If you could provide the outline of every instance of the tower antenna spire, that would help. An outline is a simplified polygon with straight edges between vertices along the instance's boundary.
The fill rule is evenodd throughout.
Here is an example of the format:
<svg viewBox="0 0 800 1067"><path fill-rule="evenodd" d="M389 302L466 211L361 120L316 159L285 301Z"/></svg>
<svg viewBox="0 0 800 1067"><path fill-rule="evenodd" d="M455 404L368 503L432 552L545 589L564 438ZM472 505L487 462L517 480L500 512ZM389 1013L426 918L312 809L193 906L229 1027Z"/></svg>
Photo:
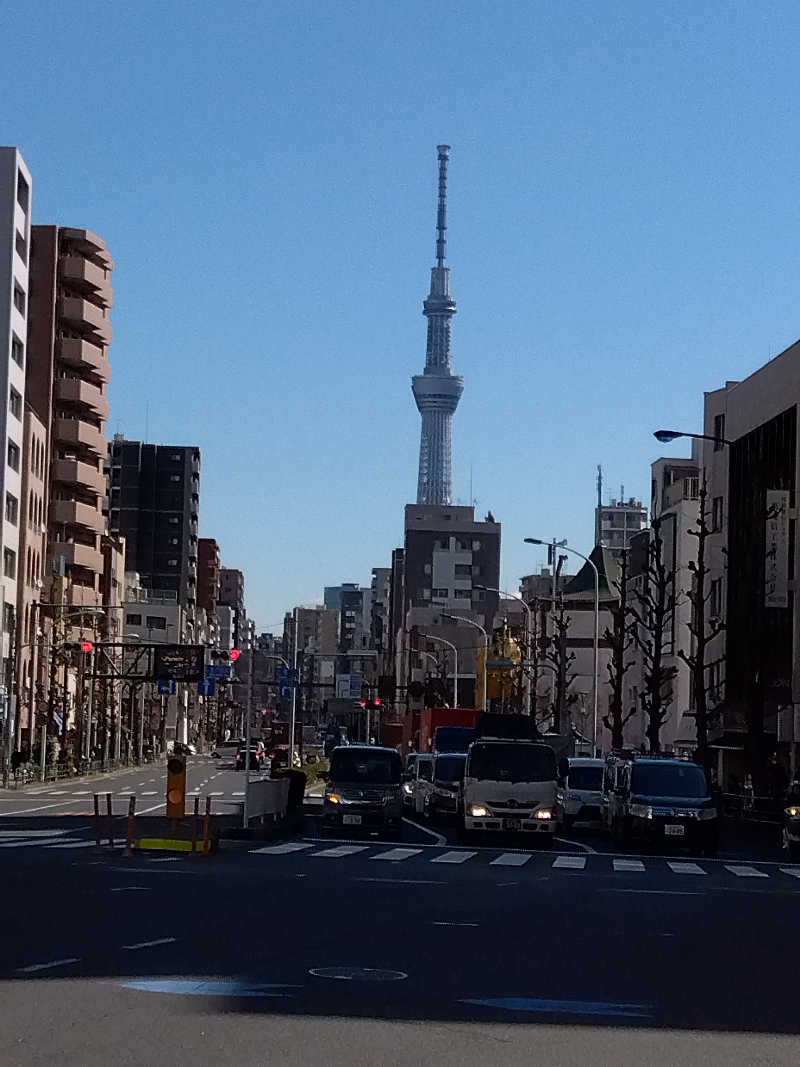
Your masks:
<svg viewBox="0 0 800 1067"><path fill-rule="evenodd" d="M447 202L447 171L450 149L450 145L438 145L437 149L439 165L438 194L436 251L437 268L443 268L446 257Z"/></svg>

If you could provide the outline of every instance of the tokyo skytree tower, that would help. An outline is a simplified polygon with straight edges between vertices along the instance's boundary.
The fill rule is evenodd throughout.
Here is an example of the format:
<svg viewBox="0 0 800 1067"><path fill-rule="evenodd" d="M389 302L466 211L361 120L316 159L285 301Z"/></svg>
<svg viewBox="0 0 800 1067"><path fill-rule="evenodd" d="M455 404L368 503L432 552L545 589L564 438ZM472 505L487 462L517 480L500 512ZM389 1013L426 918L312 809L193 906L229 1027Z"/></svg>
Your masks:
<svg viewBox="0 0 800 1067"><path fill-rule="evenodd" d="M424 372L412 378L412 389L417 406L422 418L417 499L418 504L449 505L452 501L452 419L463 390L463 378L451 372L451 320L456 311L456 304L450 293L450 269L444 265L446 256L446 214L447 170L450 146L440 144L437 148L439 168L436 253L436 265L431 270L431 290L423 305L423 312L428 321L426 358Z"/></svg>

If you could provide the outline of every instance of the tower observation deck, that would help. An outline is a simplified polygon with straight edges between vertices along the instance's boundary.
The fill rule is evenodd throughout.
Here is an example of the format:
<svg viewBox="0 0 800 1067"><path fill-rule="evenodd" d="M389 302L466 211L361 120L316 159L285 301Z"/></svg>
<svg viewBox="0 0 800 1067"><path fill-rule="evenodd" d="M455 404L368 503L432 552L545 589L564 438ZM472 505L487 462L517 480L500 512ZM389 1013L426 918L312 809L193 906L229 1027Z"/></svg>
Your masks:
<svg viewBox="0 0 800 1067"><path fill-rule="evenodd" d="M412 391L422 419L419 464L417 503L446 505L452 503L452 419L463 390L463 377L452 374L451 361L451 320L456 311L456 304L450 292L450 269L445 266L446 250L446 227L447 170L450 146L441 144L437 147L439 170L436 251L436 264L431 270L431 288L422 308L428 321L426 359L423 374L412 377Z"/></svg>

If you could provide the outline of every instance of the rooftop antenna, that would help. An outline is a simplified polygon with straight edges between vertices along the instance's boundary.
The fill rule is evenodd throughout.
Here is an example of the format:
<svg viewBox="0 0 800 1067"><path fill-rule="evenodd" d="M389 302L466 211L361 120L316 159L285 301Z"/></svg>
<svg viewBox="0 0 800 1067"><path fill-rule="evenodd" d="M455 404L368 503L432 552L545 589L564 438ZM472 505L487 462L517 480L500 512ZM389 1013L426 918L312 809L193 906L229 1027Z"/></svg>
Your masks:
<svg viewBox="0 0 800 1067"><path fill-rule="evenodd" d="M597 506L602 508L602 485L603 481L602 474L602 466L598 464L597 469Z"/></svg>
<svg viewBox="0 0 800 1067"><path fill-rule="evenodd" d="M447 178L447 166L450 149L450 145L437 145L439 167L436 253L437 267L442 269L446 256L446 230L447 226L446 213Z"/></svg>

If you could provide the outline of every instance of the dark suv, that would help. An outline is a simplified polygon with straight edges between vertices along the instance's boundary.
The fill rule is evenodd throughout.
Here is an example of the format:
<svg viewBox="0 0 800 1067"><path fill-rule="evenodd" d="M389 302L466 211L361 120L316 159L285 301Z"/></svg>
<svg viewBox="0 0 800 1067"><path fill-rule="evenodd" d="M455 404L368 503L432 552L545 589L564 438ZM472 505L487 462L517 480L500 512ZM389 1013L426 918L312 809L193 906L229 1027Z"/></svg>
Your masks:
<svg viewBox="0 0 800 1067"><path fill-rule="evenodd" d="M646 757L617 760L613 789L603 798L607 816L607 824L617 844L625 845L635 840L687 848L706 855L716 854L718 844L718 811L702 766L685 759ZM607 775L603 790L609 791Z"/></svg>
<svg viewBox="0 0 800 1067"><path fill-rule="evenodd" d="M401 786L402 764L398 752L392 748L363 745L350 745L335 748L331 754L329 771L324 776L326 783L323 805L323 830L383 830L397 837L401 833L403 812Z"/></svg>

